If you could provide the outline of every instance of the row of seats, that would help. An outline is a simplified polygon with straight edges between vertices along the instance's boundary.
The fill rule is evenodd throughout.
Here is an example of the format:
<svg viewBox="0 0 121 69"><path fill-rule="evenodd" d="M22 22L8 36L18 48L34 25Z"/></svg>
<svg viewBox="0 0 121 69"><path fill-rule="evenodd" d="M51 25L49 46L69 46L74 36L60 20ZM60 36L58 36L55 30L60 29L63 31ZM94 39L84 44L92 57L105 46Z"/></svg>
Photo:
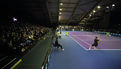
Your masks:
<svg viewBox="0 0 121 69"><path fill-rule="evenodd" d="M38 41L37 40L43 39L42 38L43 36L48 33L50 29L49 28L38 25L29 24L17 23L12 23L8 25L2 25L0 28L1 32L0 37L0 53L4 53L9 55L11 54L17 56L22 56L25 51L33 46L34 43Z"/></svg>

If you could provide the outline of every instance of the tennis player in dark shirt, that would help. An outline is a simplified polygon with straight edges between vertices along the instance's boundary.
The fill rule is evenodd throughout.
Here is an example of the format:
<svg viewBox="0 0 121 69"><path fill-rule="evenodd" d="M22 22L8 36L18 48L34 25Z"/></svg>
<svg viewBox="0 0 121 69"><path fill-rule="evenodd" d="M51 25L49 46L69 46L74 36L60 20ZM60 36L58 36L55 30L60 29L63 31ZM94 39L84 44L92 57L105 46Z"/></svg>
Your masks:
<svg viewBox="0 0 121 69"><path fill-rule="evenodd" d="M94 42L91 46L90 44L89 50L94 46L95 49L97 49L97 47L100 41L100 39L96 36L94 40Z"/></svg>

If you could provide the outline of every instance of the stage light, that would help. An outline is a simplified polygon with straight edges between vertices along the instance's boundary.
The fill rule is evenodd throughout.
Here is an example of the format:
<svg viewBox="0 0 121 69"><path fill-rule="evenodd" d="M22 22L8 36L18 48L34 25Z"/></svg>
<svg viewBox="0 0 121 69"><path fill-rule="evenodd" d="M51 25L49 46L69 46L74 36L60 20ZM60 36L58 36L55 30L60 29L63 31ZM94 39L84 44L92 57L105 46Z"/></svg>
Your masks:
<svg viewBox="0 0 121 69"><path fill-rule="evenodd" d="M93 14L94 13L97 11L93 10Z"/></svg>
<svg viewBox="0 0 121 69"><path fill-rule="evenodd" d="M59 12L60 15L63 13Z"/></svg>
<svg viewBox="0 0 121 69"><path fill-rule="evenodd" d="M60 5L63 5L63 3L60 3Z"/></svg>
<svg viewBox="0 0 121 69"><path fill-rule="evenodd" d="M98 9L102 8L100 7L102 6L97 6Z"/></svg>
<svg viewBox="0 0 121 69"><path fill-rule="evenodd" d="M17 18L13 17L13 21L16 22L17 20Z"/></svg>
<svg viewBox="0 0 121 69"><path fill-rule="evenodd" d="M116 4L112 4L113 8L115 5Z"/></svg>
<svg viewBox="0 0 121 69"><path fill-rule="evenodd" d="M62 9L58 9L61 11L62 11Z"/></svg>
<svg viewBox="0 0 121 69"><path fill-rule="evenodd" d="M59 22L61 20L61 16L59 16L58 20L59 18Z"/></svg>
<svg viewBox="0 0 121 69"><path fill-rule="evenodd" d="M105 7L108 8L109 8L109 6Z"/></svg>

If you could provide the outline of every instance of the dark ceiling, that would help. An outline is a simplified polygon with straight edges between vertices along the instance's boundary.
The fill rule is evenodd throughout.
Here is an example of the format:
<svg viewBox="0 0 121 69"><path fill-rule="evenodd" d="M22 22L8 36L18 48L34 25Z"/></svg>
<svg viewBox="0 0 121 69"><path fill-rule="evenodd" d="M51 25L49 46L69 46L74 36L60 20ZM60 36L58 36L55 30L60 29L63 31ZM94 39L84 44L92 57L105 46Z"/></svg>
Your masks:
<svg viewBox="0 0 121 69"><path fill-rule="evenodd" d="M8 14L9 18L13 17L17 17L22 19L20 20L24 19L22 20L27 20L33 23L45 24L50 22L49 17L49 16L46 4L46 0L9 0L8 3Z"/></svg>
<svg viewBox="0 0 121 69"><path fill-rule="evenodd" d="M116 4L120 2L121 2L120 0L8 0L8 8L7 6L8 10L6 11L5 12L6 8L3 8L4 11L2 12L5 14L1 14L1 17L6 17L6 15L8 19L12 19L10 18L15 17L20 18L20 20L26 20L32 23L43 24L51 24L64 23L68 24L70 23L77 24L82 23L82 22L87 20L92 21L96 19L100 19L101 17L100 14L103 14L103 10L98 10L94 16L90 17L90 19L86 19L90 14L91 13L92 13L95 8L99 5L101 6L101 9L103 9L108 5L115 3ZM63 3L63 5L59 5L62 3ZM8 13L7 15L4 13ZM99 16L100 18L98 18Z"/></svg>

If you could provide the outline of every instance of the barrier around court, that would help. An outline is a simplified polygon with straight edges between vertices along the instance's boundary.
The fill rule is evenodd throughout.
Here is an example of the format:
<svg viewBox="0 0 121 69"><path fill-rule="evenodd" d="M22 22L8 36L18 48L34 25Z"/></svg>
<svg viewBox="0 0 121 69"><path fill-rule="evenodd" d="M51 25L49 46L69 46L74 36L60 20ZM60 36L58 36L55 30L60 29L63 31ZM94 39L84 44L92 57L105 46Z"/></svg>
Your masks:
<svg viewBox="0 0 121 69"><path fill-rule="evenodd" d="M22 59L18 60L10 69L15 69L16 66L22 62Z"/></svg>
<svg viewBox="0 0 121 69"><path fill-rule="evenodd" d="M96 31L93 32L100 34L103 34L107 36L112 36L121 37L121 34L108 32Z"/></svg>
<svg viewBox="0 0 121 69"><path fill-rule="evenodd" d="M29 50L24 54L22 54L24 55L19 58L17 57L13 59L1 68L4 69L15 69L19 67L20 63L22 63L23 56L27 54L31 49ZM49 34L48 34L43 37L46 39L40 39L44 41L47 39L52 37L48 35L51 35ZM49 55L49 50L47 54ZM42 60L45 61L45 60L46 59ZM33 45L32 47L34 47ZM48 58L49 60L49 57ZM21 58L21 59L20 60L20 58ZM41 66L40 65L40 67L41 67Z"/></svg>

